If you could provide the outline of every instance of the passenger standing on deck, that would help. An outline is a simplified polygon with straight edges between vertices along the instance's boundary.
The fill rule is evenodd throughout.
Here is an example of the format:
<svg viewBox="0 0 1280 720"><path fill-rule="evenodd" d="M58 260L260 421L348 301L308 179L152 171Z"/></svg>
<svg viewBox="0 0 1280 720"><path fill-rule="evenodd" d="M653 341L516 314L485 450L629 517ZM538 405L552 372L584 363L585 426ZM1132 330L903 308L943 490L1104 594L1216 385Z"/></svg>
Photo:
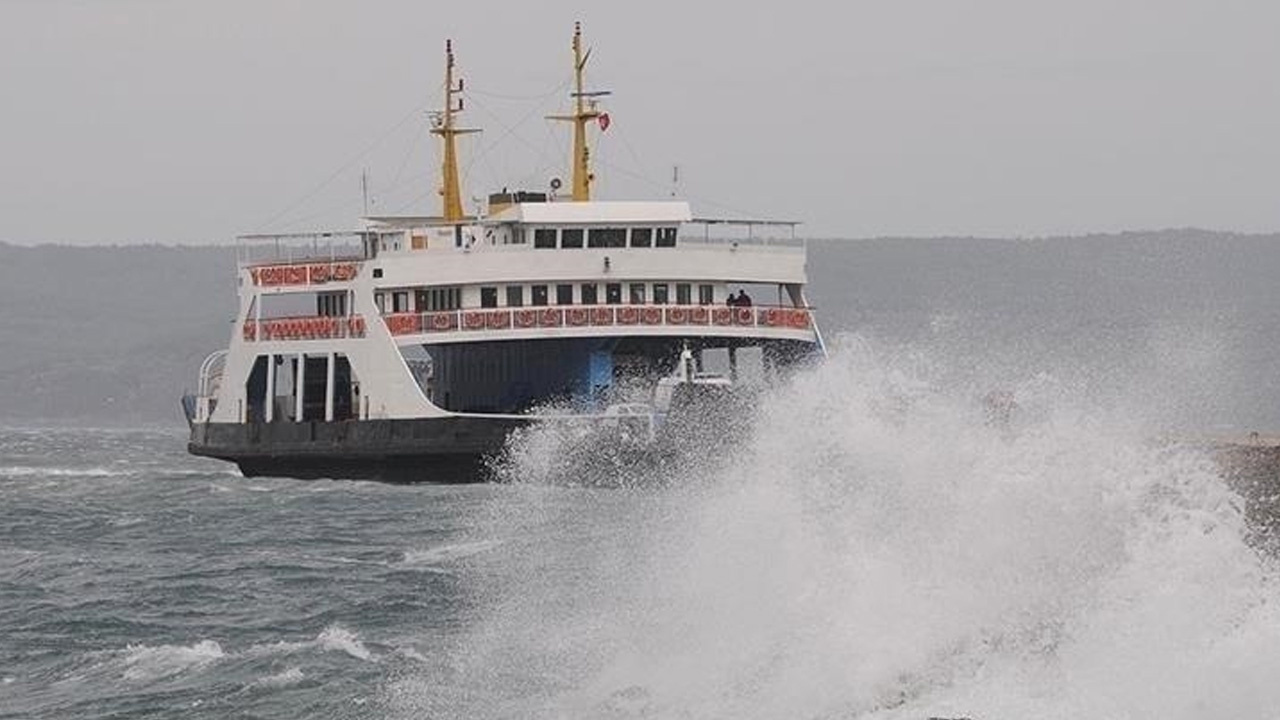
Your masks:
<svg viewBox="0 0 1280 720"><path fill-rule="evenodd" d="M740 289L736 300L733 304L737 306L748 307L752 306L752 299L746 294L744 289Z"/></svg>

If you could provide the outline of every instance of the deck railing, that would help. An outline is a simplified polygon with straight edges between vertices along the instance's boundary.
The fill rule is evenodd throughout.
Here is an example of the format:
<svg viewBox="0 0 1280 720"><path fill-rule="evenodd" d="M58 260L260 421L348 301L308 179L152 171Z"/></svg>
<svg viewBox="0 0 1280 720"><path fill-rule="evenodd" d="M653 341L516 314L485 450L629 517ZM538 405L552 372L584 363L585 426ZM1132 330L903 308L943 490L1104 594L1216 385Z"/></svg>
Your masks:
<svg viewBox="0 0 1280 720"><path fill-rule="evenodd" d="M340 282L352 280L357 276L361 264L357 262L315 262L302 264L274 264L249 267L252 282L259 286L305 285L319 285L331 282Z"/></svg>
<svg viewBox="0 0 1280 720"><path fill-rule="evenodd" d="M592 305L574 306L455 310L420 313L399 313L382 316L392 335L426 334L447 332L570 327L638 326L718 327L764 327L782 329L811 329L813 309L775 306L748 307L705 305Z"/></svg>
<svg viewBox="0 0 1280 720"><path fill-rule="evenodd" d="M348 316L308 316L275 318L259 320L246 320L241 327L244 341L303 340L360 338L365 336L365 319L359 315Z"/></svg>

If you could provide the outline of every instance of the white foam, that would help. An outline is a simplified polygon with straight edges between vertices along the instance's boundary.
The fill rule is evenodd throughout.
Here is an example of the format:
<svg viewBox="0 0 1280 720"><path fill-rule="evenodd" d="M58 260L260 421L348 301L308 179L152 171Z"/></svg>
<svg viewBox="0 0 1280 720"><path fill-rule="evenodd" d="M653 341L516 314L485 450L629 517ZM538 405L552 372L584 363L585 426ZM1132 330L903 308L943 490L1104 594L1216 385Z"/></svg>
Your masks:
<svg viewBox="0 0 1280 720"><path fill-rule="evenodd" d="M293 667L276 674L267 676L259 679L252 684L256 687L269 688L280 688L295 685L303 681L306 676L300 668Z"/></svg>
<svg viewBox="0 0 1280 720"><path fill-rule="evenodd" d="M337 625L331 625L318 636L316 643L326 650L343 652L357 659L368 661L373 661L373 655L360 640L357 634Z"/></svg>
<svg viewBox="0 0 1280 720"><path fill-rule="evenodd" d="M152 647L145 645L130 645L125 649L123 661L125 668L123 674L124 678L134 681L144 681L158 679L208 665L226 656L220 644L211 640L201 640L189 646L171 645L163 645Z"/></svg>

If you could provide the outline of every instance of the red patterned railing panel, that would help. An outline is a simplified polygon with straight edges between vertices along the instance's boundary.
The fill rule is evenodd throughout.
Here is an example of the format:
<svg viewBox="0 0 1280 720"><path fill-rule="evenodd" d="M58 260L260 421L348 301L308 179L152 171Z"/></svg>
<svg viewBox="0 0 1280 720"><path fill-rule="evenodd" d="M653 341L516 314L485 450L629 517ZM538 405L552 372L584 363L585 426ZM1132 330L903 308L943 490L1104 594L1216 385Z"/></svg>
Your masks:
<svg viewBox="0 0 1280 720"><path fill-rule="evenodd" d="M285 265L269 265L250 268L251 280L256 285L265 286L324 284L330 282L339 282L353 280L359 272L360 264L351 262L341 263L316 263Z"/></svg>
<svg viewBox="0 0 1280 720"><path fill-rule="evenodd" d="M298 317L276 318L257 321L249 319L242 324L242 336L245 341L302 340L355 338L365 337L365 324L362 316L343 316L339 317L319 316Z"/></svg>
<svg viewBox="0 0 1280 720"><path fill-rule="evenodd" d="M601 326L680 326L763 327L783 329L811 329L811 309L780 307L689 306L675 305L607 305L592 306L534 307L443 311L420 313L399 313L382 316L389 332L394 335L464 331ZM248 341L253 330L246 324L245 336Z"/></svg>

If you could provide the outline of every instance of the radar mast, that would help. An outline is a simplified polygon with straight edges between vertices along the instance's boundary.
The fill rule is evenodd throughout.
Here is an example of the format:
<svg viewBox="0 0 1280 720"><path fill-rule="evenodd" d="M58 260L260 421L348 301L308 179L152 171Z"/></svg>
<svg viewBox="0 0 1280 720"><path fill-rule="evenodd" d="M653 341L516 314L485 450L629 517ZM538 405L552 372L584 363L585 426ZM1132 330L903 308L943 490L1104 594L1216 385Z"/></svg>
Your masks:
<svg viewBox="0 0 1280 720"><path fill-rule="evenodd" d="M464 84L462 78L454 79L455 62L451 40L446 40L445 96L444 110L432 114L433 126L431 132L443 140L442 183L439 191L442 197L442 217L447 222L460 222L466 219L462 203L458 166L456 140L457 136L481 132L476 129L456 128L455 123L456 115L464 109L463 98L457 96L464 90Z"/></svg>
<svg viewBox="0 0 1280 720"><path fill-rule="evenodd" d="M590 201L590 187L595 178L590 169L590 158L587 140L587 124L594 120L601 120L602 128L607 126L608 116L598 108L596 98L609 95L610 91L585 91L584 86L584 70L591 53L590 48L584 53L582 48L581 23L575 22L573 39L574 67L574 91L571 96L574 101L574 114L548 116L549 119L574 123L572 167L572 200L580 202Z"/></svg>

